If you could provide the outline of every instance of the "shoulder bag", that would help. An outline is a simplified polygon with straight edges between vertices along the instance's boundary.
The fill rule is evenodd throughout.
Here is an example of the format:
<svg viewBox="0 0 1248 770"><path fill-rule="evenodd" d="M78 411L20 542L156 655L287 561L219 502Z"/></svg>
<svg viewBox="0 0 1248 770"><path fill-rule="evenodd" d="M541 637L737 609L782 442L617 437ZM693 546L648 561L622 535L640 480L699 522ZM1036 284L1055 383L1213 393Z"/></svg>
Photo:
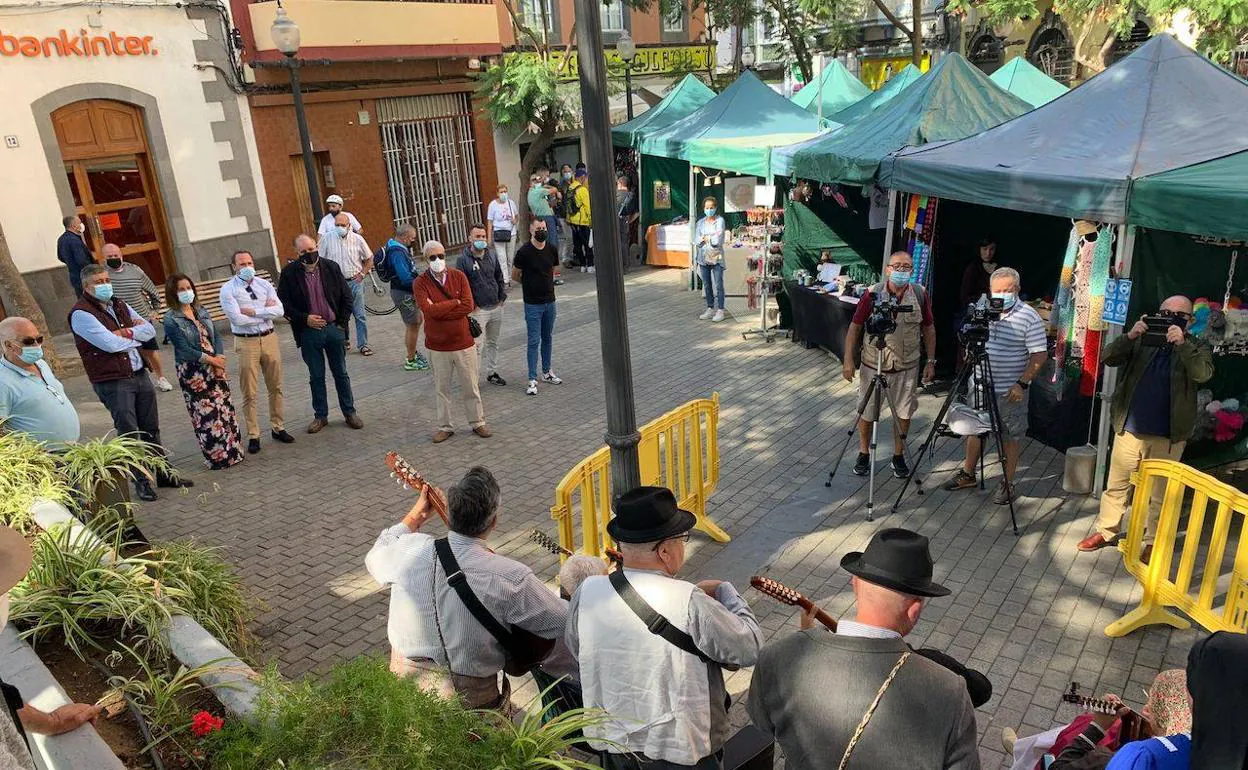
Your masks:
<svg viewBox="0 0 1248 770"><path fill-rule="evenodd" d="M482 328L476 318L468 314L467 318L470 335L475 339L480 336L483 332ZM449 300L457 298L451 297L442 284L435 278L431 277L431 281L445 297Z"/></svg>

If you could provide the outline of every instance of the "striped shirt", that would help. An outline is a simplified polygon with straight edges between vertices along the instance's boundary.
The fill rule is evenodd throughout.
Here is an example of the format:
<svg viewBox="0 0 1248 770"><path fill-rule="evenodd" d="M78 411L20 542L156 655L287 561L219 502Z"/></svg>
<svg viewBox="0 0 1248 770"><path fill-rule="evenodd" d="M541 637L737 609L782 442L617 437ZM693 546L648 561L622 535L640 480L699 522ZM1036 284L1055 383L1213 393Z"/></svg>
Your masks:
<svg viewBox="0 0 1248 770"><path fill-rule="evenodd" d="M119 270L108 269L108 274L115 296L121 299L145 319L151 319L155 314L155 308L159 307L160 299L157 287L140 266L134 263L124 262Z"/></svg>
<svg viewBox="0 0 1248 770"><path fill-rule="evenodd" d="M346 280L351 281L362 269L363 264L373 256L365 239L357 233L350 231L344 239L336 231L328 235L323 235L318 242L318 249L321 256L334 262L339 266Z"/></svg>
<svg viewBox="0 0 1248 770"><path fill-rule="evenodd" d="M989 337L986 346L995 393L1001 395L1017 382L1026 369L1031 354L1047 352L1047 340L1044 323L1037 311L1028 304L1016 300L1015 306L989 327Z"/></svg>

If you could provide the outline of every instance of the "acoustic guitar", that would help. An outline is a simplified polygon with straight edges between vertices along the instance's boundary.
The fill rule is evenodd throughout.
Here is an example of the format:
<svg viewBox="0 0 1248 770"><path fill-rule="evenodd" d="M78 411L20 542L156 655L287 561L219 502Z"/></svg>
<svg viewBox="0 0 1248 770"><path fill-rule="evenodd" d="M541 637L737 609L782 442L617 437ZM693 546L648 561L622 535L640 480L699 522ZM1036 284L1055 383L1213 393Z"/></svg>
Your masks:
<svg viewBox="0 0 1248 770"><path fill-rule="evenodd" d="M418 494L427 487L429 490L428 499L431 506L445 524L449 527L449 521L446 501L440 492L420 473L407 461L394 451L386 453L385 463L391 470L391 477L396 479L399 485L414 491Z"/></svg>
<svg viewBox="0 0 1248 770"><path fill-rule="evenodd" d="M563 546L554 539L538 530L530 530L529 539L553 554L569 557L574 555L574 552ZM616 549L606 548L605 552L609 559L617 565L622 564L622 556Z"/></svg>
<svg viewBox="0 0 1248 770"><path fill-rule="evenodd" d="M806 613L815 610L814 618L834 633L837 628L836 620L821 609L816 609L813 602L796 590L770 578L759 576L752 576L749 583L758 591L786 605L801 607Z"/></svg>
<svg viewBox="0 0 1248 770"><path fill-rule="evenodd" d="M1147 720L1133 710L1128 708L1119 718L1120 724L1118 741L1114 748L1116 750L1127 743L1151 738L1151 728ZM1079 694L1079 683L1071 681L1067 691L1062 696L1062 701L1073 704L1087 712L1111 715L1118 714L1122 704L1107 700Z"/></svg>

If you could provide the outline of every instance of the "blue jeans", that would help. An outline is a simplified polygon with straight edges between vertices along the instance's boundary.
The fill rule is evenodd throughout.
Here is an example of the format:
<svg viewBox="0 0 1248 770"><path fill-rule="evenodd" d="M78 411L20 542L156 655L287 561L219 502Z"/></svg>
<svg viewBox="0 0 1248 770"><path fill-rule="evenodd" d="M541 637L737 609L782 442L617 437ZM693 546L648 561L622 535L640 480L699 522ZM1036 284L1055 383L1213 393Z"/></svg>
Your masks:
<svg viewBox="0 0 1248 770"><path fill-rule="evenodd" d="M558 218L553 215L539 217L545 222L548 230L548 243L554 247L558 252L559 244L559 233Z"/></svg>
<svg viewBox="0 0 1248 770"><path fill-rule="evenodd" d="M524 304L527 333L527 349L528 379L535 380L539 377L537 368L539 345L541 354L542 372L550 372L552 365L552 345L553 331L556 315L556 306L554 302L540 304Z"/></svg>
<svg viewBox="0 0 1248 770"><path fill-rule="evenodd" d="M355 320L355 325L357 340L357 347L363 347L367 345L367 334L364 286L364 281L356 281L348 279L348 284L351 288L353 304L352 313Z"/></svg>
<svg viewBox="0 0 1248 770"><path fill-rule="evenodd" d="M724 266L722 262L716 265L697 265L702 281L707 308L723 310L725 301L724 284Z"/></svg>
<svg viewBox="0 0 1248 770"><path fill-rule="evenodd" d="M326 362L333 376L340 408L344 415L355 414L351 385L346 366L346 355L344 345L346 334L341 327L331 324L321 329L306 328L302 335L300 348L303 359L308 370L314 416L323 420L328 418L328 405L325 381Z"/></svg>

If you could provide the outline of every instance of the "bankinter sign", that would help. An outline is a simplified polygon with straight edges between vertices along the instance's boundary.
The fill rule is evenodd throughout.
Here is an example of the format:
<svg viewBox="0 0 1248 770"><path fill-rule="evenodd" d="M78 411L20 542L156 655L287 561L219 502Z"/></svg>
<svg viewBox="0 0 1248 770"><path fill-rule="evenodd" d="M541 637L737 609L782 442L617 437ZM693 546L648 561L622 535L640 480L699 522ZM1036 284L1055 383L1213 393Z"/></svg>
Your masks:
<svg viewBox="0 0 1248 770"><path fill-rule="evenodd" d="M97 57L156 56L158 52L152 44L154 38L150 36L123 35L113 32L103 35L92 35L84 28L73 34L62 28L57 35L45 37L9 35L0 30L0 55L7 57L45 58L62 57Z"/></svg>

